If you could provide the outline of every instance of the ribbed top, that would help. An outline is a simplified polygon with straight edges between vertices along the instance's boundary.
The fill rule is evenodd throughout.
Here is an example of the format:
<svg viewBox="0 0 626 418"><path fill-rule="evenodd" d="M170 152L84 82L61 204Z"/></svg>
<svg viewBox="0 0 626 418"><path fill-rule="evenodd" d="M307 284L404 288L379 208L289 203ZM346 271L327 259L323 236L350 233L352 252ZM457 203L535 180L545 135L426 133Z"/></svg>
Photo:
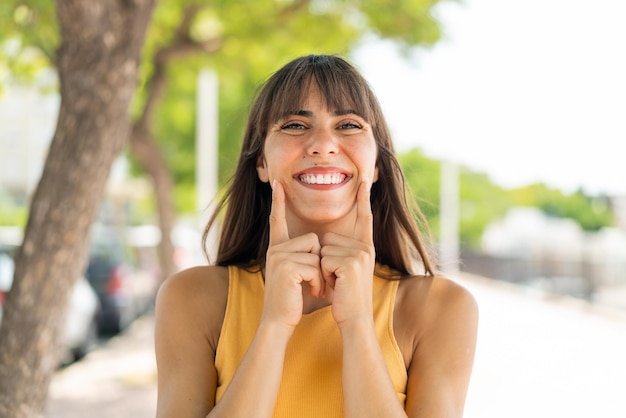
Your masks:
<svg viewBox="0 0 626 418"><path fill-rule="evenodd" d="M304 315L295 329L287 347L281 386L273 418L330 418L343 416L342 376L342 343L339 331L329 306ZM215 359L218 376L216 403L220 400L254 337L259 324L263 305L264 282L261 273L253 273L231 266L229 270L229 290L226 310ZM393 333L393 309L399 281L390 281L374 276L373 295L374 320L377 337L390 375L400 402L404 405L407 380L407 374L403 359Z"/></svg>

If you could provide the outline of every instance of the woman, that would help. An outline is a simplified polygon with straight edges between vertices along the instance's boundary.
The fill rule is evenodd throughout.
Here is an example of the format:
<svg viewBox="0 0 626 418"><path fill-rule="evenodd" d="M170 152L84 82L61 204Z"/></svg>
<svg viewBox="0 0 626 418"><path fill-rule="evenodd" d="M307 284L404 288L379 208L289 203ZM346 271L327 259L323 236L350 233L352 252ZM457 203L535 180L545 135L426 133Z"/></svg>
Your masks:
<svg viewBox="0 0 626 418"><path fill-rule="evenodd" d="M205 239L223 211L216 265L186 269L165 282L159 292L156 309L156 348L158 371L158 417L461 417L473 361L478 313L474 299L464 288L435 274L415 215L407 201L404 181L380 107L365 79L349 64L339 57L312 55L293 60L268 79L251 109L238 166L231 184L205 231Z"/></svg>

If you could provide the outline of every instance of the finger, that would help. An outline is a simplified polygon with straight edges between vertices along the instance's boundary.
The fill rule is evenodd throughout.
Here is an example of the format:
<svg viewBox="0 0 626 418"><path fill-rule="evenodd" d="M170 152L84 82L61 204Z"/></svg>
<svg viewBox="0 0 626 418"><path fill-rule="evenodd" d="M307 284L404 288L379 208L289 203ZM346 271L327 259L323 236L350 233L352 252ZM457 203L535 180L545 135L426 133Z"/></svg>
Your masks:
<svg viewBox="0 0 626 418"><path fill-rule="evenodd" d="M294 252L292 253L278 253L277 256L283 262L282 267L282 277L292 277L298 284L302 284L306 283L312 295L317 297L322 295L324 290L324 284L320 269L320 260L317 254L306 252Z"/></svg>
<svg viewBox="0 0 626 418"><path fill-rule="evenodd" d="M315 297L319 297L324 295L325 287L325 282L320 274L319 269L316 268L315 274L305 277L303 277L303 281L307 283L309 287L311 294Z"/></svg>
<svg viewBox="0 0 626 418"><path fill-rule="evenodd" d="M318 236L312 232L289 240L289 242L273 248L283 251L287 248L284 246L288 244L290 253L285 253L293 260L299 260L300 263L309 265L314 268L315 274L309 274L302 277L302 280L308 283L312 295L316 297L324 296L325 292L325 283L321 275L320 268L320 259L321 247Z"/></svg>
<svg viewBox="0 0 626 418"><path fill-rule="evenodd" d="M355 238L362 242L373 243L373 217L371 208L370 197L371 185L370 180L366 178L360 184L357 194L357 216L355 228Z"/></svg>
<svg viewBox="0 0 626 418"><path fill-rule="evenodd" d="M269 227L270 231L269 236L269 245L272 246L289 240L288 229L285 214L285 197L284 190L281 183L275 180L272 183L273 186L271 210L269 220Z"/></svg>
<svg viewBox="0 0 626 418"><path fill-rule="evenodd" d="M317 235L311 232L288 240L290 241L281 247L280 251L292 252L296 253L310 253L319 256L321 251L321 244Z"/></svg>
<svg viewBox="0 0 626 418"><path fill-rule="evenodd" d="M336 268L328 268L328 259L325 263L322 259L321 268L321 273L325 289L327 285L328 287L334 290L337 277L335 273Z"/></svg>

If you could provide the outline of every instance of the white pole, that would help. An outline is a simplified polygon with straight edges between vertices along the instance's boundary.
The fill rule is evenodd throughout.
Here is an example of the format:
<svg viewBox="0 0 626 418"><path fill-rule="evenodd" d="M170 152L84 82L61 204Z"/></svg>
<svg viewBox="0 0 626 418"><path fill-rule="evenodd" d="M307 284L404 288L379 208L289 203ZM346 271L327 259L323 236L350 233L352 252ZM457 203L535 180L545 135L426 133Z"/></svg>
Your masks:
<svg viewBox="0 0 626 418"><path fill-rule="evenodd" d="M440 269L447 275L452 277L458 275L459 271L460 254L459 247L459 172L457 164L443 159L441 164L440 199Z"/></svg>
<svg viewBox="0 0 626 418"><path fill-rule="evenodd" d="M203 70L199 75L198 82L197 105L196 159L196 203L200 216L200 222L202 229L206 223L214 207L218 187L218 81L217 76L212 70ZM216 236L215 231L207 242L207 251L214 257L216 246L211 246Z"/></svg>

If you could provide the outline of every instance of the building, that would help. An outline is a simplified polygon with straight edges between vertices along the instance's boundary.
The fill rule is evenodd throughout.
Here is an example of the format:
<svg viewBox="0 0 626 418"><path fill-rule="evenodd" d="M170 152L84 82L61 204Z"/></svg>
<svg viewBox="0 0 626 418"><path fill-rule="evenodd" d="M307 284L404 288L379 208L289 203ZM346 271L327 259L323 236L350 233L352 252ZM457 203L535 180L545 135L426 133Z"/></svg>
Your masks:
<svg viewBox="0 0 626 418"><path fill-rule="evenodd" d="M37 184L41 175L49 146L53 136L60 104L60 98L58 94L42 94L34 87L9 86L4 94L0 95L0 191L26 199L31 195Z"/></svg>

